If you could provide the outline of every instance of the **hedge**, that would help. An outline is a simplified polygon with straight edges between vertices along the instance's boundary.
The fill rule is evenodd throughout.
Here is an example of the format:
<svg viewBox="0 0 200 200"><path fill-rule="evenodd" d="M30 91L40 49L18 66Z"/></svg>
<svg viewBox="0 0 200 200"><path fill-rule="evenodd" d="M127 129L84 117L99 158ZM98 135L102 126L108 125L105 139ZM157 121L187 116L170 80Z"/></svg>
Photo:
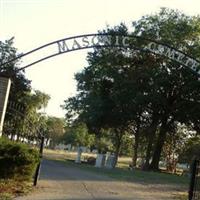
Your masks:
<svg viewBox="0 0 200 200"><path fill-rule="evenodd" d="M10 141L6 139L1 138L0 141L0 178L6 179L11 178L25 180L30 180L34 174L35 170L40 158L39 159L39 154L37 150L29 147L28 145L20 143Z"/></svg>

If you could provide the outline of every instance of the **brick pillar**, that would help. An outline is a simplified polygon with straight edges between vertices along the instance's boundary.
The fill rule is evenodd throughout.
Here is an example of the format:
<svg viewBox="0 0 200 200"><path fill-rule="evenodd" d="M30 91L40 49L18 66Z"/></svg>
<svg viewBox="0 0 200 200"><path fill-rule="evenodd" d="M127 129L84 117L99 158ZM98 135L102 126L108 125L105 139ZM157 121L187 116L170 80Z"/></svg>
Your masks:
<svg viewBox="0 0 200 200"><path fill-rule="evenodd" d="M0 137L2 136L3 126L5 116L6 112L7 105L10 89L11 84L11 80L9 78L1 77L0 78Z"/></svg>

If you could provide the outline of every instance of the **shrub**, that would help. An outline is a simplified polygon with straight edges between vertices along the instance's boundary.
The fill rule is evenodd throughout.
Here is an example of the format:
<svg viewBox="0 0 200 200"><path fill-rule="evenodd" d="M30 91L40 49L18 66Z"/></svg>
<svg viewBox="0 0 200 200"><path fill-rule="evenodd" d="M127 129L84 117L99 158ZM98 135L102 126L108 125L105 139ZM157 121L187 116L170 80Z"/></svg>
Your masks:
<svg viewBox="0 0 200 200"><path fill-rule="evenodd" d="M10 141L5 139L0 139L0 178L14 178L26 180L30 179L32 177L36 167L39 161L39 154L37 150L35 149L30 148L28 145Z"/></svg>

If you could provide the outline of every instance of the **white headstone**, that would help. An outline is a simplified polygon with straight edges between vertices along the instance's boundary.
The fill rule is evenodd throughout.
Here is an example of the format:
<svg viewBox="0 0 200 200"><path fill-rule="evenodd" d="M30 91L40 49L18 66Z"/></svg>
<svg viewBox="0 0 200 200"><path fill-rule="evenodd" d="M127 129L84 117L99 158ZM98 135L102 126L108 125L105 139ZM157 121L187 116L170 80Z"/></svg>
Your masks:
<svg viewBox="0 0 200 200"><path fill-rule="evenodd" d="M0 137L2 136L3 126L5 116L6 112L7 105L10 89L11 83L10 79L2 77L0 77Z"/></svg>
<svg viewBox="0 0 200 200"><path fill-rule="evenodd" d="M97 154L96 163L95 162L95 167L101 167L99 168L104 167L106 158L106 155L104 154Z"/></svg>
<svg viewBox="0 0 200 200"><path fill-rule="evenodd" d="M75 163L81 163L81 162L82 148L80 147L78 147L76 161L75 159Z"/></svg>
<svg viewBox="0 0 200 200"><path fill-rule="evenodd" d="M106 161L105 166L106 168L110 168L110 169L114 168L115 162L115 155L108 155Z"/></svg>

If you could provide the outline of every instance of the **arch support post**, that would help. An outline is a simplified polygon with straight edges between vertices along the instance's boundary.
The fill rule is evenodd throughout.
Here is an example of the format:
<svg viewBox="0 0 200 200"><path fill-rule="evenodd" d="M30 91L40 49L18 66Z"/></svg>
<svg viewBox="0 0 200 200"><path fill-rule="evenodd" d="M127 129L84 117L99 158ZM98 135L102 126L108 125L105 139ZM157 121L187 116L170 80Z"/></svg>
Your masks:
<svg viewBox="0 0 200 200"><path fill-rule="evenodd" d="M0 78L0 137L2 136L4 120L6 112L6 111L8 100L10 89L11 84L11 80L9 78L1 77Z"/></svg>

